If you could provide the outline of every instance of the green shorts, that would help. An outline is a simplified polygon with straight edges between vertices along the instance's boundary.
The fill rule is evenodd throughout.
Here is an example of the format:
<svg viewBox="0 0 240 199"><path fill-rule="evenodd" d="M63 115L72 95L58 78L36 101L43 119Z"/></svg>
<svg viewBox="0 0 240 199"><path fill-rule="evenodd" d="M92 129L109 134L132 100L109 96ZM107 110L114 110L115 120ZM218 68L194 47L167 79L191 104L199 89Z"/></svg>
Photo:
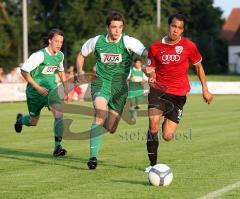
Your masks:
<svg viewBox="0 0 240 199"><path fill-rule="evenodd" d="M142 98L144 93L144 90L142 85L141 82L129 82L129 87L128 96L129 100L131 98Z"/></svg>
<svg viewBox="0 0 240 199"><path fill-rule="evenodd" d="M119 82L103 81L99 79L98 79L91 81L91 90L92 100L94 101L96 97L98 97L100 96L105 98L108 102L108 107L113 110L114 110L120 114L122 113L125 105L128 93L128 87L126 82Z"/></svg>
<svg viewBox="0 0 240 199"><path fill-rule="evenodd" d="M42 109L42 108L47 107L48 107L52 104L58 104L62 103L62 101L59 97L57 92L55 91L57 90L51 90L47 96L42 96L39 94L35 92L26 92L27 98L27 103L29 114L31 117L35 117L39 116Z"/></svg>

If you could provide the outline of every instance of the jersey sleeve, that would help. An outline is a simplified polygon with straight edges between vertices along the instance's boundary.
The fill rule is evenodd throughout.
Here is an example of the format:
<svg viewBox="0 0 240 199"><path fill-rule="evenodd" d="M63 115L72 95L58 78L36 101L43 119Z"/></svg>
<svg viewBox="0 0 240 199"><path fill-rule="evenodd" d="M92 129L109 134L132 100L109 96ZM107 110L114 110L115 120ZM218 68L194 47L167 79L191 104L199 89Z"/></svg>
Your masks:
<svg viewBox="0 0 240 199"><path fill-rule="evenodd" d="M95 49L96 43L98 39L100 36L99 34L98 36L91 38L85 42L83 46L82 45L81 53L84 57L88 56L90 54L95 51Z"/></svg>
<svg viewBox="0 0 240 199"><path fill-rule="evenodd" d="M38 51L38 52L33 53L24 63L21 68L21 70L22 70L29 73L30 72L39 66L44 60L44 53L42 51Z"/></svg>
<svg viewBox="0 0 240 199"><path fill-rule="evenodd" d="M64 64L63 66L64 58L64 54L62 52L63 58L59 65L58 70L60 72L64 72Z"/></svg>
<svg viewBox="0 0 240 199"><path fill-rule="evenodd" d="M135 53L140 56L142 55L145 49L145 46L137 39L126 35L126 36L123 37L124 45L125 45L127 49Z"/></svg>
<svg viewBox="0 0 240 199"><path fill-rule="evenodd" d="M192 42L191 41L190 47L191 45L189 59L192 64L194 65L200 63L202 61L202 57L199 51L198 50L197 46Z"/></svg>
<svg viewBox="0 0 240 199"><path fill-rule="evenodd" d="M147 67L156 67L156 63L154 53L153 46L150 46L148 52Z"/></svg>

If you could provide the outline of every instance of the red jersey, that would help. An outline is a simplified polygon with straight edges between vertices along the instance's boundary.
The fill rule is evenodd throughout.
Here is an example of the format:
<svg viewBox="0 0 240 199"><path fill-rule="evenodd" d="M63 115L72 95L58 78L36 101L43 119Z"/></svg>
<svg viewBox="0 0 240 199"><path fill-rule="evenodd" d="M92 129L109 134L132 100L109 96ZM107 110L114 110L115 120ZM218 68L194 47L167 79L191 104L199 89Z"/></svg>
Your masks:
<svg viewBox="0 0 240 199"><path fill-rule="evenodd" d="M197 48L195 44L187 38L181 37L180 41L175 44L167 44L164 37L161 41L156 41L149 47L148 56L148 67L155 67L156 77L156 81L165 87L166 87L166 93L182 96L186 95L186 93L190 91L190 87L189 83L188 74L189 62L193 64L193 65L202 62L202 57Z"/></svg>

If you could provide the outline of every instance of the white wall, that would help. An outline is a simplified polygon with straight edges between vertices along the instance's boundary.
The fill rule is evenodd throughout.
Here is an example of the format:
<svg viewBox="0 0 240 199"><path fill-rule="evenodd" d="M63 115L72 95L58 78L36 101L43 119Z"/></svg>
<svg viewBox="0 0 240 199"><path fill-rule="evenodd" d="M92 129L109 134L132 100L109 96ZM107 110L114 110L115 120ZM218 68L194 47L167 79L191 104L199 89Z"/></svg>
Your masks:
<svg viewBox="0 0 240 199"><path fill-rule="evenodd" d="M229 68L229 72L232 73L236 73L240 74L240 56L236 54L236 53L240 54L240 46L229 46L228 48L228 52Z"/></svg>

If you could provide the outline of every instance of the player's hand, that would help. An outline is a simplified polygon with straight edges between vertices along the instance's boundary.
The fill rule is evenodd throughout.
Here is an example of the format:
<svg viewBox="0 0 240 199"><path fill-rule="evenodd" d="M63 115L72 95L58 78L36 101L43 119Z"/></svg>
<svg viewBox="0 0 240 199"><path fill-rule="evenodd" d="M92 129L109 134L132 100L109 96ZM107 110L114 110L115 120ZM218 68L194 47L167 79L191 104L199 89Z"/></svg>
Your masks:
<svg viewBox="0 0 240 199"><path fill-rule="evenodd" d="M47 89L44 87L40 87L37 89L38 93L42 96L44 96L48 95L48 89Z"/></svg>
<svg viewBox="0 0 240 199"><path fill-rule="evenodd" d="M154 67L146 66L147 67L143 67L142 69L144 73L145 73L148 77L150 73L155 72L155 68Z"/></svg>
<svg viewBox="0 0 240 199"><path fill-rule="evenodd" d="M150 85L155 83L156 81L156 75L155 71L152 72L147 75L149 76L148 81Z"/></svg>
<svg viewBox="0 0 240 199"><path fill-rule="evenodd" d="M207 90L203 90L203 98L206 103L210 104L213 99L213 95Z"/></svg>

